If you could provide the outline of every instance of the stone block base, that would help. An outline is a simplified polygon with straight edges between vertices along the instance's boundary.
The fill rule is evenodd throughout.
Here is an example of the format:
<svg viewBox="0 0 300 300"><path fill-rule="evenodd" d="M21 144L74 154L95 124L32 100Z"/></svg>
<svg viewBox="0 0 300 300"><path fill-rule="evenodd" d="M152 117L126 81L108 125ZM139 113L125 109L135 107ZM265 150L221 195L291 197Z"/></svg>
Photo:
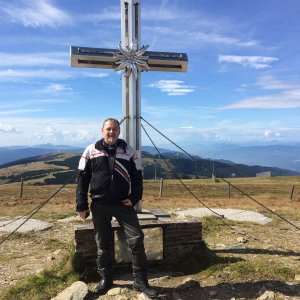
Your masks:
<svg viewBox="0 0 300 300"><path fill-rule="evenodd" d="M145 235L145 248L149 264L152 262L171 262L190 253L200 253L202 245L202 224L198 220L190 219L173 219L164 217L161 219L159 218L155 220L139 220L142 229ZM94 238L94 232L93 223L75 226L75 250L83 259L87 260L96 259L96 246ZM111 238L112 260L115 264L125 263L130 262L130 253L127 247L123 232L120 227L117 221L112 222L113 233ZM126 249L125 251L120 251Z"/></svg>

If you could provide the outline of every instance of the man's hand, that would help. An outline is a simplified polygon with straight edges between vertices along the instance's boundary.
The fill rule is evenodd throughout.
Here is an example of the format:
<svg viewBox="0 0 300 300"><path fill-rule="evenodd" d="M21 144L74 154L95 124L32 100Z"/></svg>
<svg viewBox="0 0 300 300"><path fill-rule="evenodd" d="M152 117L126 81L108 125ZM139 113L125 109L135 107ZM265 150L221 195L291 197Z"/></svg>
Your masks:
<svg viewBox="0 0 300 300"><path fill-rule="evenodd" d="M122 203L126 206L133 206L133 204L131 200L129 199L124 199L126 200L122 200Z"/></svg>
<svg viewBox="0 0 300 300"><path fill-rule="evenodd" d="M89 210L86 210L78 212L79 216L84 219L85 219L89 216L90 212Z"/></svg>

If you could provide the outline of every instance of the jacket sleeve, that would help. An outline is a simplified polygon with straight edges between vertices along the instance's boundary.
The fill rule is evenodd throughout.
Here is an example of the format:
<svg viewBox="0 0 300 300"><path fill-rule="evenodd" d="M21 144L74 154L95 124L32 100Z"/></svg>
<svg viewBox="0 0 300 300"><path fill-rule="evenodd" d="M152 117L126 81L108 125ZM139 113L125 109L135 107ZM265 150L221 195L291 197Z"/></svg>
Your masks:
<svg viewBox="0 0 300 300"><path fill-rule="evenodd" d="M134 153L130 160L131 168L131 174L130 172L131 180L131 192L129 196L129 198L133 203L133 205L135 205L142 199L143 191L143 178L141 168L140 158Z"/></svg>
<svg viewBox="0 0 300 300"><path fill-rule="evenodd" d="M87 210L89 209L88 200L88 195L89 185L91 177L92 172L91 171L91 166L89 157L89 153L88 149L86 149L81 158L79 162L79 168L78 166L79 171L78 173L76 183L77 181L76 198L76 210L77 212Z"/></svg>

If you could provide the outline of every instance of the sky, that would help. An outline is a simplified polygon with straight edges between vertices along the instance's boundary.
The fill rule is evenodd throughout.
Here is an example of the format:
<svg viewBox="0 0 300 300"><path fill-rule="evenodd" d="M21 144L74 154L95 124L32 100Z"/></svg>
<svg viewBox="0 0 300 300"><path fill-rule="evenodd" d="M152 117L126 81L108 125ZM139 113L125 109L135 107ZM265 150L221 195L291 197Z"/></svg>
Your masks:
<svg viewBox="0 0 300 300"><path fill-rule="evenodd" d="M187 73L155 72L142 72L141 116L148 122L180 146L207 143L249 143L256 144L279 143L283 144L300 143L300 17L300 0L289 0L141 0L141 45L149 45L149 51L181 52L187 53L189 62ZM70 68L70 46L96 47L116 49L121 40L120 1L116 0L9 0L0 0L0 123L0 146L33 145L49 143L79 146L86 146L100 138L100 130L103 120L109 117L122 119L121 74L112 70L100 69ZM163 145L167 142L143 122L146 129L157 145ZM144 133L141 145L152 145Z"/></svg>

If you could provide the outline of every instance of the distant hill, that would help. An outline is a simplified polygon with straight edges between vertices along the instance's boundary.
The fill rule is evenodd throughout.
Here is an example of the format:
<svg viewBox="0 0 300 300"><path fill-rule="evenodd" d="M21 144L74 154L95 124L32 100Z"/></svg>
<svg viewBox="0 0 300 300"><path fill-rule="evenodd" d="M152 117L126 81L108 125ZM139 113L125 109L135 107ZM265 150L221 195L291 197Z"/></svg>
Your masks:
<svg viewBox="0 0 300 300"><path fill-rule="evenodd" d="M260 166L250 166L232 163L227 163L198 158L195 159L179 157L173 153L164 153L163 156L172 170L169 169L161 156L151 154L147 152L142 152L144 179L165 178L176 178L174 171L181 179L194 178L207 178L211 177L213 168L217 177L222 177L226 178L235 177L255 177L257 173L267 172L271 172L273 176L294 176L300 174L292 171L276 168ZM0 183L6 183L19 182L21 178L31 184L39 185L46 184L61 184L66 182L70 178L74 177L76 173L80 156L78 153L65 152L63 153L55 153L32 157L10 162L0 166Z"/></svg>
<svg viewBox="0 0 300 300"><path fill-rule="evenodd" d="M215 143L213 144L203 144L189 145L185 147L185 150L192 154L200 156L204 158L211 158L215 160L225 160L232 161L236 163L251 165L261 165L286 169L298 172L300 172L300 144L286 145L277 144L263 145L240 145L221 143Z"/></svg>
<svg viewBox="0 0 300 300"><path fill-rule="evenodd" d="M32 158L26 158L12 162L7 163L0 166L0 183L7 183L18 182L22 179L32 184L38 185L45 184L54 184L65 183L67 179L71 176L75 176L80 156L79 154L71 153L53 153L40 156L30 157Z"/></svg>
<svg viewBox="0 0 300 300"><path fill-rule="evenodd" d="M263 145L240 145L225 143L207 143L203 144L186 145L182 148L194 157L197 158L213 159L213 160L230 164L245 164L251 166L259 165L262 166L274 167L300 172L300 144L282 145L277 144ZM0 147L0 166L6 163L29 157L37 156L54 153L72 152L73 153L82 153L84 148L61 145L43 144L30 147L19 146L7 147ZM171 150L166 147L159 147L159 152L171 158L189 158L189 156L179 150L175 151ZM159 155L154 147L150 146L142 146L142 151L154 155L158 158Z"/></svg>
<svg viewBox="0 0 300 300"><path fill-rule="evenodd" d="M6 163L14 161L25 158L43 155L53 153L68 152L81 153L83 150L83 148L69 146L65 145L60 145L45 144L41 145L38 145L30 147L26 146L18 146L4 147L0 147L0 166Z"/></svg>

